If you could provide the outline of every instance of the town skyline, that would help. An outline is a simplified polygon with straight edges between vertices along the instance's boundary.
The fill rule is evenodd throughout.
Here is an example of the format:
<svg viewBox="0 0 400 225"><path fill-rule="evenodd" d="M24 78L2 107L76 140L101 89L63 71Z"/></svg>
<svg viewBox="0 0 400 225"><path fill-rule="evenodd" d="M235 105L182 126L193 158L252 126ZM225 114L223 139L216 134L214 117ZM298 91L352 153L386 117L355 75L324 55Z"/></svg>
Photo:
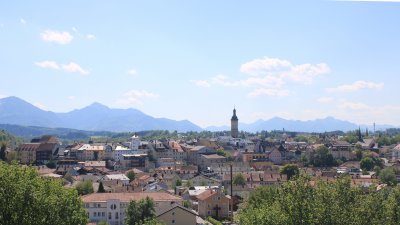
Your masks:
<svg viewBox="0 0 400 225"><path fill-rule="evenodd" d="M396 56L400 49L399 39L400 31L394 28L400 19L398 12L400 4L395 2L306 1L296 2L257 2L253 4L244 3L186 2L171 1L154 4L139 2L124 2L120 4L88 1L63 3L43 2L6 3L0 10L0 35L2 87L0 87L0 97L16 96L26 100L43 109L56 112L67 112L98 102L112 108L134 108L155 117L165 117L177 120L189 120L203 127L228 125L231 111L236 105L240 122L251 123L260 119L266 120L275 117L305 121L330 116L360 124L389 124L400 127L398 116L400 105L396 103L400 70L396 65Z"/></svg>

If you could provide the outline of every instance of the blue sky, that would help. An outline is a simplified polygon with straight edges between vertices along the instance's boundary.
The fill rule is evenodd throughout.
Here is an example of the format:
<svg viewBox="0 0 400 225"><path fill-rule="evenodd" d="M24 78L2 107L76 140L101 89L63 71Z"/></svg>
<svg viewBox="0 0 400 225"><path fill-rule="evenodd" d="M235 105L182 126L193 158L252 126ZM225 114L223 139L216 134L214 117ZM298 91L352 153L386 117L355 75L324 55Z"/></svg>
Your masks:
<svg viewBox="0 0 400 225"><path fill-rule="evenodd" d="M187 119L201 126L229 124L232 108L236 105L239 121L248 123L277 116L289 119L306 120L331 116L361 124L385 124L400 125L399 83L400 79L399 55L400 49L400 3L383 1L173 1L89 1L9 1L0 7L0 97L17 96L45 109L57 112L65 112L99 102L113 108L136 108L152 116L176 119Z"/></svg>

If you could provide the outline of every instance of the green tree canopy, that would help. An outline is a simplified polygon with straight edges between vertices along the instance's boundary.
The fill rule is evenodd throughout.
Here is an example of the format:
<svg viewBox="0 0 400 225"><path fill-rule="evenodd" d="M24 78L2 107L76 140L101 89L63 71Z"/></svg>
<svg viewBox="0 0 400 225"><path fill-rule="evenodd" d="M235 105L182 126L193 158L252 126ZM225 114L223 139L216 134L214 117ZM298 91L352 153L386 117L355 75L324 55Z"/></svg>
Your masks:
<svg viewBox="0 0 400 225"><path fill-rule="evenodd" d="M126 176L129 178L130 182L134 180L135 178L135 174L133 170L130 170L126 172Z"/></svg>
<svg viewBox="0 0 400 225"><path fill-rule="evenodd" d="M337 164L337 162L333 157L331 153L329 153L329 149L327 147L323 146L320 146L310 158L310 164L311 164L317 167L325 167L336 166Z"/></svg>
<svg viewBox="0 0 400 225"><path fill-rule="evenodd" d="M131 201L128 206L126 210L125 224L127 225L148 224L144 222L146 221L151 221L155 219L155 216L154 203L152 199L148 197L145 198L138 201Z"/></svg>
<svg viewBox="0 0 400 225"><path fill-rule="evenodd" d="M295 164L288 164L284 166L280 169L280 173L282 174L286 174L288 179L290 179L294 176L298 174L299 174L299 169L297 165Z"/></svg>
<svg viewBox="0 0 400 225"><path fill-rule="evenodd" d="M62 181L43 178L38 175L37 170L31 167L24 167L14 164L10 165L0 162L0 225L52 225L56 224L61 225L82 225L87 223L87 215L82 202L75 189L69 189L62 187Z"/></svg>
<svg viewBox="0 0 400 225"><path fill-rule="evenodd" d="M233 184L236 185L244 185L246 184L246 180L242 173L240 173L236 174L233 178Z"/></svg>
<svg viewBox="0 0 400 225"><path fill-rule="evenodd" d="M389 167L388 167L381 170L380 171L378 176L380 181L381 182L389 185L392 186L395 184L396 184L395 176L395 172L393 168Z"/></svg>
<svg viewBox="0 0 400 225"><path fill-rule="evenodd" d="M286 183L279 187L264 187L258 188L253 192L248 201L242 208L237 217L239 224L244 225L256 224L259 225L267 225L271 224L282 225L340 225L344 224L361 225L365 224L374 225L392 225L400 223L400 187L386 188L376 191L375 187L371 187L368 193L363 192L361 188L351 186L351 179L348 177L339 177L336 182L328 182L324 181L310 182L311 178L301 174L300 176Z"/></svg>
<svg viewBox="0 0 400 225"><path fill-rule="evenodd" d="M93 187L92 181L88 180L86 181L82 181L77 184L76 183L75 189L77 190L79 195L86 195L94 192Z"/></svg>
<svg viewBox="0 0 400 225"><path fill-rule="evenodd" d="M360 168L363 170L370 171L374 168L375 164L374 160L370 157L364 157L360 162Z"/></svg>

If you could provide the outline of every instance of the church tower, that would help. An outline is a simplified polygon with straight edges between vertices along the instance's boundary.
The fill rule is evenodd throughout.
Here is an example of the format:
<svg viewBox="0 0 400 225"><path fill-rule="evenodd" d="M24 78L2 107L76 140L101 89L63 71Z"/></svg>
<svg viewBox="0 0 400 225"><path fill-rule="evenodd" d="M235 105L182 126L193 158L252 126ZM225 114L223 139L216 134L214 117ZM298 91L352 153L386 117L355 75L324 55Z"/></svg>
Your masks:
<svg viewBox="0 0 400 225"><path fill-rule="evenodd" d="M234 107L233 111L233 115L231 119L231 135L233 138L237 138L238 136L238 117L236 115L236 110Z"/></svg>

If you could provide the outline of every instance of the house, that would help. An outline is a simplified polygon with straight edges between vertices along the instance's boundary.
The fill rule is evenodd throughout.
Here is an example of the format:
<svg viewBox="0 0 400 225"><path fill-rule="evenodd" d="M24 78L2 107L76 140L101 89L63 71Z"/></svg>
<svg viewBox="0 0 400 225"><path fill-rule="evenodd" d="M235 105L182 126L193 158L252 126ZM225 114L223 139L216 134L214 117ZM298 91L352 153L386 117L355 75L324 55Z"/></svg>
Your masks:
<svg viewBox="0 0 400 225"><path fill-rule="evenodd" d="M171 208L171 205L177 204L182 206L183 200L181 197L175 196L171 194L163 192L152 192L148 193L140 192L130 192L128 193L95 193L87 195L81 196L81 198L87 211L90 222L106 221L112 225L119 225L124 223L125 216L125 212L129 204L129 202L133 200L138 201L147 197L151 198L154 201L155 211L158 212L164 211Z"/></svg>
<svg viewBox="0 0 400 225"><path fill-rule="evenodd" d="M23 144L16 149L17 153L17 157L19 161L23 164L30 164L34 163L45 164L53 159L53 155L57 155L59 148L59 143L57 138L53 136L46 135L39 138L35 138L31 140L31 143L27 143Z"/></svg>
<svg viewBox="0 0 400 225"><path fill-rule="evenodd" d="M203 175L198 175L188 180L192 183L192 186L221 186L222 182L221 181L214 178L207 177Z"/></svg>
<svg viewBox="0 0 400 225"><path fill-rule="evenodd" d="M129 169L134 168L147 169L149 164L148 159L148 155L146 154L123 154L122 156L116 165L114 169Z"/></svg>
<svg viewBox="0 0 400 225"><path fill-rule="evenodd" d="M16 149L17 153L17 157L19 162L23 164L32 164L36 162L36 152L40 145L40 143L26 143L21 145Z"/></svg>
<svg viewBox="0 0 400 225"><path fill-rule="evenodd" d="M121 182L123 186L125 186L129 185L130 180L129 179L125 174L109 174L104 177L104 180L117 180Z"/></svg>
<svg viewBox="0 0 400 225"><path fill-rule="evenodd" d="M96 161L100 160L101 161L105 159L105 154L106 146L101 144L82 144L76 151L76 158L81 161Z"/></svg>
<svg viewBox="0 0 400 225"><path fill-rule="evenodd" d="M176 204L169 208L156 214L157 220L161 221L165 223L165 225L195 225L199 224L197 221L198 214L194 211L186 208L180 205Z"/></svg>
<svg viewBox="0 0 400 225"><path fill-rule="evenodd" d="M345 158L346 160L350 160L352 157L351 153L352 147L352 145L346 141L335 140L330 143L330 146L329 151L335 159L340 159Z"/></svg>
<svg viewBox="0 0 400 225"><path fill-rule="evenodd" d="M201 161L201 155L205 155L216 154L216 150L202 146L196 146L192 148L187 152L187 160L191 163L195 164L196 165L200 165Z"/></svg>
<svg viewBox="0 0 400 225"><path fill-rule="evenodd" d="M400 144L396 145L392 150L392 161L395 161L400 159Z"/></svg>
<svg viewBox="0 0 400 225"><path fill-rule="evenodd" d="M283 158L282 152L278 149L276 148L270 152L269 155L269 159L275 164L282 164Z"/></svg>
<svg viewBox="0 0 400 225"><path fill-rule="evenodd" d="M226 218L230 217L230 198L229 196L225 196L222 190L218 188L216 189L210 189L204 192L197 196L198 204L198 211L200 216L204 218L210 216L217 219Z"/></svg>
<svg viewBox="0 0 400 225"><path fill-rule="evenodd" d="M213 154L205 155L205 154L200 156L200 167L204 169L213 165L224 165L224 162L225 164L227 160L226 157L218 155L219 154Z"/></svg>

